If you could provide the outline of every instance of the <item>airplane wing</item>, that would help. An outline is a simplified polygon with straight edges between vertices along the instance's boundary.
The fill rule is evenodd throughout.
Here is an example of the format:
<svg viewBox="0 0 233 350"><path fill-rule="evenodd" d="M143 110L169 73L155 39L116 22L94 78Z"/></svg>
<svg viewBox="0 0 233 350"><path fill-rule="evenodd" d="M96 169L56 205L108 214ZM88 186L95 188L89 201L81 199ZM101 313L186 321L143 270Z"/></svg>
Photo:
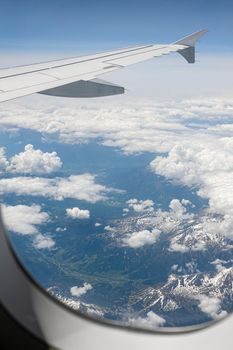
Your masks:
<svg viewBox="0 0 233 350"><path fill-rule="evenodd" d="M174 43L166 45L148 45L133 47L91 55L84 56L30 65L15 67L4 69L0 69L0 102L2 102L35 93L38 93L55 96L72 97L95 97L112 95L124 93L124 88L120 86L101 80L98 77L106 73L121 69L129 65L137 63L174 52L178 52L190 63L195 63L195 42L207 32L207 30L201 30Z"/></svg>

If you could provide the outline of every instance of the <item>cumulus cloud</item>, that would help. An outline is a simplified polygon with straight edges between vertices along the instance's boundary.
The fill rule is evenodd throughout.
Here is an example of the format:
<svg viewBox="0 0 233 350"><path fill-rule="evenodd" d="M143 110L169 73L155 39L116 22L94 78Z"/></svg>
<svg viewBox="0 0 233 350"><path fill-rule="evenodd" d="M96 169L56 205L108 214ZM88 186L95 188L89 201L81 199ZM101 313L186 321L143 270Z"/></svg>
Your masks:
<svg viewBox="0 0 233 350"><path fill-rule="evenodd" d="M49 153L44 151L44 153L40 150L35 150L33 145L29 144L25 146L24 151L17 154L10 158L8 167L5 170L14 173L33 174L37 175L44 174L48 174L52 172L56 171L60 169L62 165L61 159L58 156L56 152Z"/></svg>
<svg viewBox="0 0 233 350"><path fill-rule="evenodd" d="M233 198L233 152L228 140L222 138L219 140L212 139L210 142L199 141L198 146L195 142L189 145L181 144L173 147L168 154L168 156L162 157L158 157L151 163L151 167L157 174L161 175L174 182L191 187L196 188L198 196L209 199L209 212L222 215L224 220L221 223L222 229L225 226L227 236L232 236ZM214 226L217 230L217 225Z"/></svg>
<svg viewBox="0 0 233 350"><path fill-rule="evenodd" d="M28 206L26 205L17 205L13 206L3 205L1 207L2 211L3 219L5 225L7 229L13 232L25 235L38 234L38 226L46 223L49 219L49 215L46 213L41 211L41 207L37 205Z"/></svg>
<svg viewBox="0 0 233 350"><path fill-rule="evenodd" d="M136 212L142 212L154 210L153 209L154 202L151 200L149 199L145 200L131 199L127 201L128 206L134 210ZM127 212L126 210L125 212Z"/></svg>
<svg viewBox="0 0 233 350"><path fill-rule="evenodd" d="M198 306L202 312L207 314L207 315L213 319L220 319L226 316L227 316L227 312L223 310L221 310L221 301L220 299L216 297L212 297L205 295L198 295L194 297L200 301L200 302Z"/></svg>
<svg viewBox="0 0 233 350"><path fill-rule="evenodd" d="M85 284L81 287L79 287L75 286L70 289L70 291L71 295L78 298L87 293L88 291L93 289L92 285L88 283L83 283Z"/></svg>
<svg viewBox="0 0 233 350"><path fill-rule="evenodd" d="M184 244L180 244L176 242L174 242L172 241L170 245L169 250L172 251L176 252L185 253L189 251L189 247L188 247Z"/></svg>
<svg viewBox="0 0 233 350"><path fill-rule="evenodd" d="M194 216L192 213L188 213L186 208L182 203L183 200L181 201L177 199L172 199L169 205L169 211L164 211L160 209L156 211L154 220L156 225L157 225L162 232L170 232L174 230L185 221L190 221L192 220Z"/></svg>
<svg viewBox="0 0 233 350"><path fill-rule="evenodd" d="M106 187L95 182L95 176L88 174L84 174L82 175L76 175L70 176L66 178L60 178L24 177L19 177L0 179L0 194L5 194L14 193L18 195L38 196L47 197L57 200L61 200L68 198L87 201L88 202L94 203L105 198L105 194L111 190Z"/></svg>
<svg viewBox="0 0 233 350"><path fill-rule="evenodd" d="M51 237L47 237L41 234L37 234L34 240L34 247L38 249L50 249L55 246L55 242Z"/></svg>
<svg viewBox="0 0 233 350"><path fill-rule="evenodd" d="M66 212L67 216L68 216L74 219L89 219L90 217L90 211L88 210L84 210L77 208L79 207L73 207L75 208L70 208L66 209Z"/></svg>
<svg viewBox="0 0 233 350"><path fill-rule="evenodd" d="M148 312L146 317L144 318L140 317L136 318L133 318L129 319L129 324L134 327L139 327L141 328L153 330L159 327L163 327L166 322L166 320L152 311Z"/></svg>
<svg viewBox="0 0 233 350"><path fill-rule="evenodd" d="M152 231L146 230L135 232L128 234L122 241L124 245L129 247L132 248L140 248L146 245L151 245L155 243L159 237L161 232L157 229L153 229Z"/></svg>

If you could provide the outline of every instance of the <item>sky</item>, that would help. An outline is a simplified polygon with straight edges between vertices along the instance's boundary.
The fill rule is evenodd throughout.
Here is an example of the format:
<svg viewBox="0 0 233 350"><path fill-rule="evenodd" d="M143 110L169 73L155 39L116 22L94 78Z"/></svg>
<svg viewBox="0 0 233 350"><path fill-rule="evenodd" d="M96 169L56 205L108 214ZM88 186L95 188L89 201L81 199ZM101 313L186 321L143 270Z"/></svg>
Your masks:
<svg viewBox="0 0 233 350"><path fill-rule="evenodd" d="M173 42L178 38L204 28L208 28L210 33L205 43L205 51L232 51L232 18L233 4L231 0L210 0L204 1L200 0L190 1L179 0L175 1L169 0L146 0L142 1L136 0L113 1L59 0L1 0L0 25L0 40L1 50L52 51L59 51L76 52L80 50L91 51L97 49L107 49L113 47L138 44L149 42Z"/></svg>

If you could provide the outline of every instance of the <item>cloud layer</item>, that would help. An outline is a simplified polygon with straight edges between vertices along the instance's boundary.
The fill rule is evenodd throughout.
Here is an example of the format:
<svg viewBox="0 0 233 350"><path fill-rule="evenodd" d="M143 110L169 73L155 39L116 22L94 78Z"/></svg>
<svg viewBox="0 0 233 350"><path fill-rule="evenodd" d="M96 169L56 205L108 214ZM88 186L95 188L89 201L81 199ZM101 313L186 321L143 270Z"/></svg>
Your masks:
<svg viewBox="0 0 233 350"><path fill-rule="evenodd" d="M17 109L6 107L0 113L0 126L7 128L26 128L41 132L45 139L72 144L84 143L97 138L105 146L118 148L126 154L134 154L145 152L159 153L151 164L151 170L171 181L194 188L200 196L208 199L211 211L224 216L233 214L233 144L232 129L233 101L229 99L210 99L188 100L176 102L152 103L136 103L132 105L113 106L93 104L72 107L72 104L67 103L65 108L61 103L56 107L42 107L38 109L28 106L26 108L21 105ZM6 161L3 150L1 150L0 159L0 167L4 167Z"/></svg>

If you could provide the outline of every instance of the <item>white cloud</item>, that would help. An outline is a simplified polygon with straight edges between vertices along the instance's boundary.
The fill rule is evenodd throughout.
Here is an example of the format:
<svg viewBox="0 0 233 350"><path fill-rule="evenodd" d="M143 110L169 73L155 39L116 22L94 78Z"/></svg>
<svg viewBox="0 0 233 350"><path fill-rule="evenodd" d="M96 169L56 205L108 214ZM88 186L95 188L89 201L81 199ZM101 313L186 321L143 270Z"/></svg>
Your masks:
<svg viewBox="0 0 233 350"><path fill-rule="evenodd" d="M145 200L131 199L127 201L129 208L131 208L136 212L144 212L153 210L153 208L154 202L151 200L149 199ZM126 210L123 211L127 212Z"/></svg>
<svg viewBox="0 0 233 350"><path fill-rule="evenodd" d="M52 172L56 171L60 169L62 165L61 159L58 156L56 152L49 153L47 152L44 153L40 150L35 150L33 145L29 144L25 146L25 151L15 155L9 160L9 164L5 171L8 171L14 173L33 174L37 175L44 174L48 174Z"/></svg>
<svg viewBox="0 0 233 350"><path fill-rule="evenodd" d="M215 265L217 272L220 272L225 270L225 267L222 265L227 262L219 259L214 260L216 261L211 262L211 264Z"/></svg>
<svg viewBox="0 0 233 350"><path fill-rule="evenodd" d="M204 209L200 212L192 213L188 212L186 207L182 203L192 208L194 206L191 202L184 199L183 200L173 199L169 205L169 210L165 211L160 209L141 215L141 213L134 217L124 217L121 221L117 221L115 226L111 227L112 237L120 244L124 246L139 247L145 244L154 244L157 240L153 234L157 229L161 234L166 235L166 240L170 242L168 249L169 251L182 253L204 251L208 249L208 247L218 246L224 249L228 250L232 248L232 246L226 238L226 231L223 235L219 230L219 219L209 213L208 208Z"/></svg>
<svg viewBox="0 0 233 350"><path fill-rule="evenodd" d="M148 312L146 317L144 318L140 317L136 318L133 318L129 319L129 324L134 327L139 327L141 328L153 330L159 327L163 327L166 322L166 320L152 311Z"/></svg>
<svg viewBox="0 0 233 350"><path fill-rule="evenodd" d="M211 143L207 143L199 141L199 146L195 142L188 145L180 145L172 148L167 157L157 157L151 164L151 168L158 174L163 176L172 181L191 187L196 187L198 196L209 199L209 211L218 214L225 216L228 219L226 225L229 226L230 222L229 216L233 217L233 149L228 140L224 139L212 139ZM232 233L232 228L231 230L230 236Z"/></svg>
<svg viewBox="0 0 233 350"><path fill-rule="evenodd" d="M225 98L206 98L202 99L185 100L177 102L172 101L163 103L139 102L133 104L111 105L94 103L82 104L79 108L70 101L61 102L55 107L47 106L41 107L16 105L15 110L11 105L0 112L0 125L11 128L26 128L41 132L45 140L54 140L65 143L74 144L84 143L95 138L105 146L118 148L126 154L135 154L143 152L160 153L151 164L151 169L157 174L162 176L171 181L194 188L198 195L209 200L209 209L211 213L220 214L226 220L226 215L233 216L233 149L232 124L233 100ZM229 228L227 235L231 237L233 231Z"/></svg>
<svg viewBox="0 0 233 350"><path fill-rule="evenodd" d="M192 220L194 216L192 213L188 213L186 208L183 204L182 206L182 202L177 199L172 199L169 205L169 211L163 211L160 209L156 211L154 221L157 227L163 232L168 233L174 230L185 221L190 221Z"/></svg>
<svg viewBox="0 0 233 350"><path fill-rule="evenodd" d="M95 227L100 227L102 225L100 223L96 222L95 225Z"/></svg>
<svg viewBox="0 0 233 350"><path fill-rule="evenodd" d="M184 244L180 244L176 242L174 242L172 241L170 245L169 250L172 251L176 252L185 253L189 251L189 247L188 247Z"/></svg>
<svg viewBox="0 0 233 350"><path fill-rule="evenodd" d="M46 213L41 211L41 207L38 205L33 205L29 206L25 205L16 205L14 206L2 205L1 208L2 209L3 221L7 229L13 232L24 235L34 235L33 244L35 248L40 249L49 249L55 246L55 241L50 237L41 234L38 229L38 225L46 224L49 220L49 215Z"/></svg>
<svg viewBox="0 0 233 350"><path fill-rule="evenodd" d="M73 207L75 208L70 208L66 209L66 212L67 216L68 216L74 219L89 219L90 217L90 211L88 210L84 210L77 208L79 207Z"/></svg>
<svg viewBox="0 0 233 350"><path fill-rule="evenodd" d="M41 234L37 234L34 240L34 247L38 249L50 249L55 246L55 242L51 237L47 237Z"/></svg>
<svg viewBox="0 0 233 350"><path fill-rule="evenodd" d="M196 207L195 206L192 202L191 204L191 201L186 199L182 199L181 202L182 205L186 206L191 205L192 207Z"/></svg>
<svg viewBox="0 0 233 350"><path fill-rule="evenodd" d="M6 167L8 166L8 162L5 154L5 148L1 147L0 148L0 173L4 171L5 171Z"/></svg>
<svg viewBox="0 0 233 350"><path fill-rule="evenodd" d="M203 224L203 230L213 235L223 235L228 238L231 239L233 239L233 216L229 215L226 215L222 217L223 218L212 220L206 219Z"/></svg>
<svg viewBox="0 0 233 350"><path fill-rule="evenodd" d="M174 271L178 271L179 267L179 265L177 264L175 264L171 266L171 269L174 273Z"/></svg>
<svg viewBox="0 0 233 350"><path fill-rule="evenodd" d="M202 312L207 314L210 317L214 319L220 319L226 316L227 316L227 312L222 310L221 309L221 301L220 299L216 297L212 297L205 295L198 295L194 297L200 301L200 302L198 306Z"/></svg>
<svg viewBox="0 0 233 350"><path fill-rule="evenodd" d="M94 203L105 198L105 194L111 190L102 185L95 183L95 176L88 174L84 174L82 175L76 175L70 176L66 178L54 178L28 177L16 177L12 178L0 179L0 194L14 193L17 195L40 196L52 198L56 200L62 200L66 198L70 198L74 199L87 201L93 203Z"/></svg>
<svg viewBox="0 0 233 350"><path fill-rule="evenodd" d="M37 205L28 206L26 205L18 205L14 206L2 205L1 207L2 211L3 219L5 225L7 229L13 232L25 235L37 234L38 230L37 225L45 224L49 219L49 215L46 213L41 211L41 207Z"/></svg>
<svg viewBox="0 0 233 350"><path fill-rule="evenodd" d="M79 287L75 286L70 289L70 291L71 295L78 298L85 294L90 290L93 289L92 285L88 283L83 283L85 284L81 287Z"/></svg>
<svg viewBox="0 0 233 350"><path fill-rule="evenodd" d="M67 228L65 227L57 227L56 230L56 232L62 232L67 231Z"/></svg>
<svg viewBox="0 0 233 350"><path fill-rule="evenodd" d="M159 237L161 232L162 231L160 231L156 229L151 230L153 231L145 230L134 232L129 234L124 238L122 240L123 244L130 247L131 248L140 248L146 245L151 245L155 243Z"/></svg>
<svg viewBox="0 0 233 350"><path fill-rule="evenodd" d="M104 231L105 230L109 232L113 232L116 230L114 228L109 225L108 225L104 227Z"/></svg>

